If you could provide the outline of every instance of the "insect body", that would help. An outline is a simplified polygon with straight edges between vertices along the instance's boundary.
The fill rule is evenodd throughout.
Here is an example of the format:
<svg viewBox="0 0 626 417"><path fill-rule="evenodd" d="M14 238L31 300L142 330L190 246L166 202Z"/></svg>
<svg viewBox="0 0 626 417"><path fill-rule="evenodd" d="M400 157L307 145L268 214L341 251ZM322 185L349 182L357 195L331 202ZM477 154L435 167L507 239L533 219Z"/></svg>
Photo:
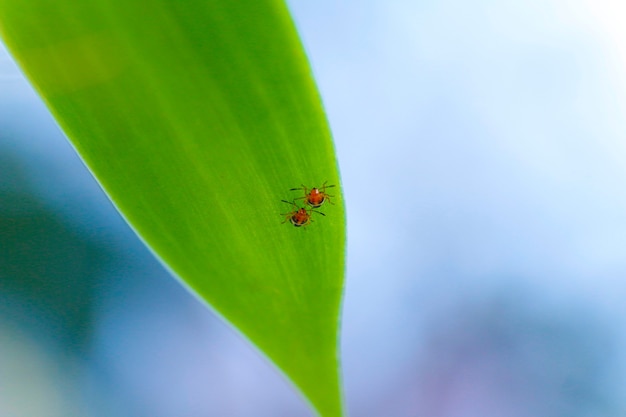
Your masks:
<svg viewBox="0 0 626 417"><path fill-rule="evenodd" d="M300 190L304 190L304 196L302 197L296 198L296 200L301 199L305 199L306 204L314 208L318 208L324 204L327 200L331 204L335 204L330 201L330 197L335 197L327 193L325 189L335 187L335 185L328 185L327 187L326 182L319 188L314 187L310 189L303 185L299 188L292 188L291 191Z"/></svg>
<svg viewBox="0 0 626 417"><path fill-rule="evenodd" d="M311 213L315 212L322 215L326 215L325 214L316 210L310 209L308 210L303 207L299 207L296 203L284 200L280 200L286 203L293 205L297 209L289 213L285 213L280 215L286 216L284 221L281 223L285 223L288 219L295 227L307 226L313 221L311 218Z"/></svg>

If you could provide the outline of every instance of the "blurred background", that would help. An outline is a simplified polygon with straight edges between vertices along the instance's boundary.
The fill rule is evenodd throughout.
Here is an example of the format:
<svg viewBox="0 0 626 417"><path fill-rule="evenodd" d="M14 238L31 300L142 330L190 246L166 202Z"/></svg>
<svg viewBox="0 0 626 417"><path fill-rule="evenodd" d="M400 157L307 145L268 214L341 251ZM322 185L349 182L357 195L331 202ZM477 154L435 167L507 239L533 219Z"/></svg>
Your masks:
<svg viewBox="0 0 626 417"><path fill-rule="evenodd" d="M352 417L585 417L626 415L626 32L624 5L610 0L445 0L293 1L289 3L307 49L334 133L348 209L348 268L342 327L342 354L346 401ZM7 53L0 44L0 417L32 417L305 417L313 415L287 382L251 347L170 277L114 210Z"/></svg>

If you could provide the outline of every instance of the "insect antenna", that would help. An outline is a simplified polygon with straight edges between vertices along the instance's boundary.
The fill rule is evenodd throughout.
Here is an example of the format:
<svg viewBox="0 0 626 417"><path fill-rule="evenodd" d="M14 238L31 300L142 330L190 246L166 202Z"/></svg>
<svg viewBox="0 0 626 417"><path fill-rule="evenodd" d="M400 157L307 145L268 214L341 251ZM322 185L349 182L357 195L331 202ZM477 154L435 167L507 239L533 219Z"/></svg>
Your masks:
<svg viewBox="0 0 626 417"><path fill-rule="evenodd" d="M305 185L301 184L301 187L289 189L291 190L289 191L304 190L306 194L307 190L307 187Z"/></svg>
<svg viewBox="0 0 626 417"><path fill-rule="evenodd" d="M299 208L299 207L294 201L280 200L285 203L290 204Z"/></svg>

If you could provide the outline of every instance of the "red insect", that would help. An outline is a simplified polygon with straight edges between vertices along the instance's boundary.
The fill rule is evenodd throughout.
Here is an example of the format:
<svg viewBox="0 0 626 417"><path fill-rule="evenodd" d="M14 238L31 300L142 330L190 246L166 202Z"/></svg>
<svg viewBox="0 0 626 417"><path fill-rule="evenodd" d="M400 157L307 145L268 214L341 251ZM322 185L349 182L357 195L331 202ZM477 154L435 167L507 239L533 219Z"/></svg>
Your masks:
<svg viewBox="0 0 626 417"><path fill-rule="evenodd" d="M314 208L318 208L324 204L327 200L331 204L335 204L329 199L334 196L327 193L325 189L335 187L335 185L328 185L327 187L326 182L319 188L314 187L310 189L303 185L299 188L293 188L289 191L302 190L305 192L303 197L296 198L296 200L301 199L305 199L306 204Z"/></svg>
<svg viewBox="0 0 626 417"><path fill-rule="evenodd" d="M307 226L314 220L311 217L311 213L314 212L325 216L325 214L316 210L310 209L308 210L303 207L299 207L296 203L284 200L280 200L289 204L295 206L296 210L289 213L285 213L280 215L286 216L284 221L281 223L285 223L288 219L295 227Z"/></svg>

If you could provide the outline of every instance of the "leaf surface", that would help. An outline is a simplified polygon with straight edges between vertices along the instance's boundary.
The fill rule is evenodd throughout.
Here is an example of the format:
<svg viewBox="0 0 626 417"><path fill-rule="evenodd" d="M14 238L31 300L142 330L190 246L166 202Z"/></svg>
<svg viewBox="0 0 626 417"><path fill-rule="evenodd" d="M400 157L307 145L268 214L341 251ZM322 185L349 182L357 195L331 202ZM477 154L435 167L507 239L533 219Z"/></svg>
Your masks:
<svg viewBox="0 0 626 417"><path fill-rule="evenodd" d="M0 0L0 35L95 177L134 230L179 279L262 350L299 388L323 417L342 416L337 339L345 260L345 215L331 136L310 69L284 2L275 0L154 0L150 2L135 0L28 0ZM319 186L326 181L338 187L328 189L333 205L324 203L309 226L297 228L285 221L293 207L281 201L303 196L305 192L289 190L302 185Z"/></svg>

